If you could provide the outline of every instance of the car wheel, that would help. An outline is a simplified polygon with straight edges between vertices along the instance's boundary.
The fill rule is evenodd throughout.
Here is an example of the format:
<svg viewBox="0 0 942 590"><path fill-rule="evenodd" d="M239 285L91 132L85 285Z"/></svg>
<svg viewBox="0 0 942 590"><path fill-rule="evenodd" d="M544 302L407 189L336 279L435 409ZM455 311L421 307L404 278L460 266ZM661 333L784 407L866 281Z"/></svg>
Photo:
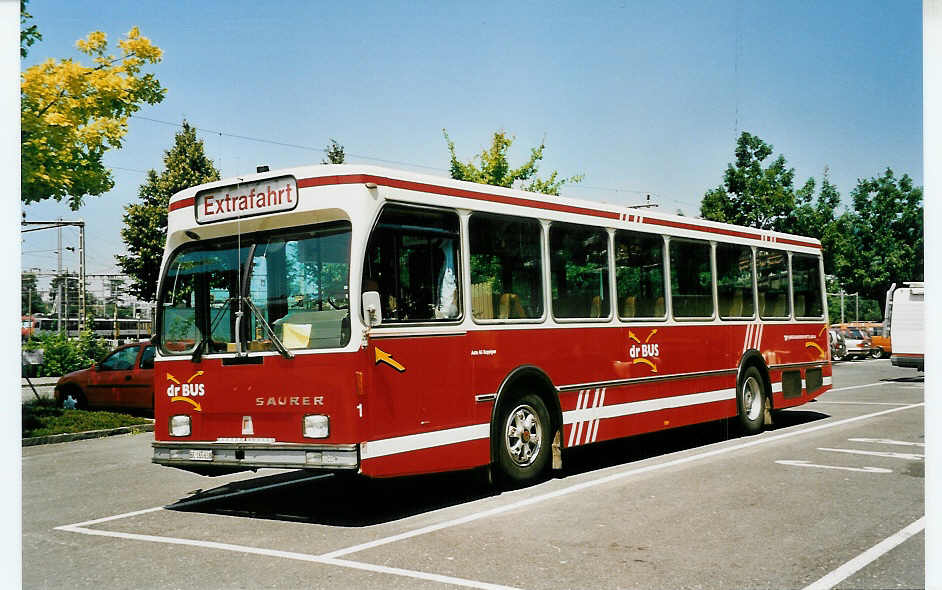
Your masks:
<svg viewBox="0 0 942 590"><path fill-rule="evenodd" d="M503 480L511 486L520 486L529 484L536 480L544 471L550 458L551 435L552 426L548 411L542 399L533 393L512 398L499 413L497 425L499 437L498 464Z"/></svg>
<svg viewBox="0 0 942 590"><path fill-rule="evenodd" d="M762 429L764 419L766 399L765 381L757 367L750 366L743 373L737 388L737 400L739 413L738 417L740 425L747 434L758 434Z"/></svg>
<svg viewBox="0 0 942 590"><path fill-rule="evenodd" d="M890 354L889 352L882 348L879 348L877 353L875 356L876 358L883 359L889 358Z"/></svg>

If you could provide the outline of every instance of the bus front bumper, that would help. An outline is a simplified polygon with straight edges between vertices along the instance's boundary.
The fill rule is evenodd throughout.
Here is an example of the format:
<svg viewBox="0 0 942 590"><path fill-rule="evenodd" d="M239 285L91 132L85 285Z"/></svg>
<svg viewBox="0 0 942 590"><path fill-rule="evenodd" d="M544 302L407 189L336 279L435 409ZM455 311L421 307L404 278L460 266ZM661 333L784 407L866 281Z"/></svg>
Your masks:
<svg viewBox="0 0 942 590"><path fill-rule="evenodd" d="M315 445L291 443L271 443L183 441L179 442L153 442L153 463L182 468L225 468L248 469L264 468L346 470L356 470L359 465L358 445Z"/></svg>

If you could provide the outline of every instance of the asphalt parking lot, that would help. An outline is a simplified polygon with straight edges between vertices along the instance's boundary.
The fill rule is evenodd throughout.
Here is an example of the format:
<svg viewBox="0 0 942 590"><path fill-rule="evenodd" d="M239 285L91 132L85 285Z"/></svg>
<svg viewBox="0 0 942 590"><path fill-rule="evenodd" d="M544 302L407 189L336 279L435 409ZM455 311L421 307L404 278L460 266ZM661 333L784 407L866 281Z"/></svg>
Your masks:
<svg viewBox="0 0 942 590"><path fill-rule="evenodd" d="M777 414L775 426L758 436L737 436L723 421L587 447L566 453L563 474L526 489L500 493L489 487L480 471L376 481L270 470L210 479L150 464L150 433L23 448L23 585L29 588L171 587L176 588L805 588L915 588L924 586L924 437L922 373L892 367L887 359L835 365L833 390L813 403Z"/></svg>

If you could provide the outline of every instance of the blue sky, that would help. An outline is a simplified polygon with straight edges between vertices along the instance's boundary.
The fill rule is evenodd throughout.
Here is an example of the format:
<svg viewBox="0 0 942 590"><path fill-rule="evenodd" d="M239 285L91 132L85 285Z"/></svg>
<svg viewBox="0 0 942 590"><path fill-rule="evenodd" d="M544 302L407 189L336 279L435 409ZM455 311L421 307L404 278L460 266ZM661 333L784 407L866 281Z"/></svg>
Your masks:
<svg viewBox="0 0 942 590"><path fill-rule="evenodd" d="M545 135L547 147L540 170L585 175L584 181L563 191L568 196L626 204L639 203L647 192L668 211L696 215L703 192L720 184L739 130L764 138L795 168L797 185L812 175L819 179L826 165L846 202L858 178L877 176L888 166L922 184L922 5L916 1L745 2L484 3L170 2L112 2L97 9L81 2L32 0L27 7L43 36L23 64L23 68L50 57L78 57L73 43L94 29L106 32L112 43L135 24L164 51L164 61L151 69L169 91L163 103L143 108L132 120L123 149L107 153L106 162L114 168L115 188L72 213L63 203L47 202L26 207L27 219L86 219L89 272L116 272L113 255L125 250L119 234L123 207L135 199L146 169L162 169L162 157L178 128L147 119L178 123L185 117L198 128L310 147L308 151L200 131L208 155L225 176L252 171L258 163L279 167L320 162L329 137L345 145L349 162L389 165L376 159L404 163L396 167L447 176L448 152L440 130L446 127L464 161L481 150L497 128L516 135L510 163L522 162ZM55 232L34 232L22 243L24 268L55 269L55 248ZM78 245L75 230L65 230L66 245ZM77 257L66 252L65 265L77 269Z"/></svg>

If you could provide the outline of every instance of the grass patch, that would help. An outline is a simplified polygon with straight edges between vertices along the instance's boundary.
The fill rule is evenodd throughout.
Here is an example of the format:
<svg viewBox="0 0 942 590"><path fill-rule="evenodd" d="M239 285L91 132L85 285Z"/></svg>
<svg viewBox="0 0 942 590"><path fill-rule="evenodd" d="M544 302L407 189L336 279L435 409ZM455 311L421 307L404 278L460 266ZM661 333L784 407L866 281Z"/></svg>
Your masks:
<svg viewBox="0 0 942 590"><path fill-rule="evenodd" d="M24 438L116 428L120 427L146 424L149 422L142 418L114 412L65 409L56 407L52 400L44 399L23 403L22 408L22 437Z"/></svg>

